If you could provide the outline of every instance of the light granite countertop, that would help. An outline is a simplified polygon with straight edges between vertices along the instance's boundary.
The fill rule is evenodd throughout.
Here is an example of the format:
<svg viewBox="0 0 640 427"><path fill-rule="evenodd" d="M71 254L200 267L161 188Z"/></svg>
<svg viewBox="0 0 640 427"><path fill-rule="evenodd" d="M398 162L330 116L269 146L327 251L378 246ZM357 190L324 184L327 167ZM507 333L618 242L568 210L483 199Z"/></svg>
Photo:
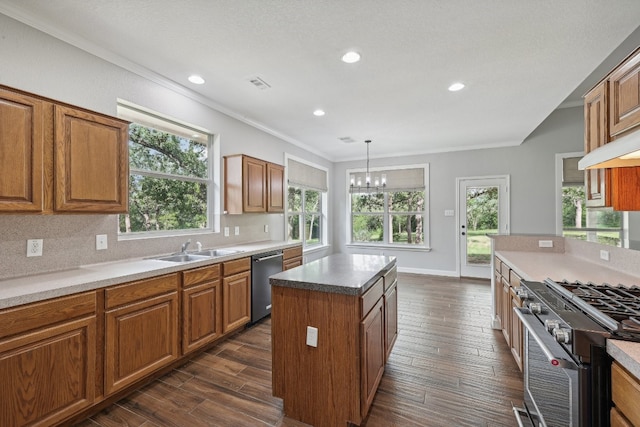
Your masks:
<svg viewBox="0 0 640 427"><path fill-rule="evenodd" d="M396 262L396 257L388 256L353 254L335 254L311 262L287 271L270 276L270 282L272 286L279 286L324 292L354 295L361 295L383 274L394 266Z"/></svg>
<svg viewBox="0 0 640 427"><path fill-rule="evenodd" d="M607 283L613 285L621 284L627 286L640 285L640 277L631 275L593 263L579 257L564 253L548 253L524 251L496 251L495 255L510 266L513 270L525 280L540 281L549 278L556 280L581 281L599 283ZM623 366L640 379L640 343L615 340L607 340L607 352Z"/></svg>
<svg viewBox="0 0 640 427"><path fill-rule="evenodd" d="M0 309L6 308L81 292L103 288L109 286L208 265L245 257L272 250L283 249L299 245L299 243L291 243L280 241L265 241L223 248L242 251L234 254L197 261L179 263L154 259L148 257L82 266L72 269L61 271L0 280Z"/></svg>

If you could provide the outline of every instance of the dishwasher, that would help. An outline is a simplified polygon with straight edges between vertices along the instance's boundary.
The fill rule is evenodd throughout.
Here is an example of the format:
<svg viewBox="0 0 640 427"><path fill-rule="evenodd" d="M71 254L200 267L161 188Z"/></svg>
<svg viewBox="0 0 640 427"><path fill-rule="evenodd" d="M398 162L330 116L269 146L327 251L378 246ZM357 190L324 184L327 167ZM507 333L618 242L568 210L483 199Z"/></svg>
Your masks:
<svg viewBox="0 0 640 427"><path fill-rule="evenodd" d="M252 256L252 280L251 311L251 319L250 323L252 324L267 316L271 313L271 288L268 277L282 271L283 259L283 255L282 251L272 251Z"/></svg>

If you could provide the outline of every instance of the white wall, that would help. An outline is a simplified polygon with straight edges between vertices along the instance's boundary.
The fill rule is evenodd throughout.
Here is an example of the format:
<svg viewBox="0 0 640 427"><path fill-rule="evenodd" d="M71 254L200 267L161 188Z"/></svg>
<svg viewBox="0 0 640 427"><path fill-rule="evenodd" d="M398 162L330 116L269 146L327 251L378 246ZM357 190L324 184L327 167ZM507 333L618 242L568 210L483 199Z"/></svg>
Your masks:
<svg viewBox="0 0 640 427"><path fill-rule="evenodd" d="M430 215L430 252L383 249L384 253L398 256L399 269L406 271L421 272L455 276L456 267L456 217L444 217L444 209L456 209L456 178L493 175L509 175L511 180L510 199L511 233L536 233L555 234L555 153L581 151L583 147L583 113L581 107L556 110L518 147L465 151L399 158L371 159L371 167L395 165L429 163L430 171L429 211ZM364 161L335 163L333 179L334 197L334 218L338 218L334 228L334 242L339 252L359 252L380 253L380 249L375 250L351 249L346 247L348 237L344 212L346 208L346 169L363 167Z"/></svg>
<svg viewBox="0 0 640 427"><path fill-rule="evenodd" d="M117 66L5 16L0 13L0 84L110 115L116 116L117 99L123 99L208 130L220 136L220 155L242 153L283 165L285 152L324 166L332 173L332 165L329 161L213 109L193 99L186 89L171 90L171 85L160 84ZM117 242L117 215L58 215L52 216L0 215L0 252L2 256L0 278L68 268L80 265L109 261L135 256L145 256L176 251L187 237L172 237ZM246 214L242 215L224 215L220 218L221 226L241 226L241 236L224 238L217 232L190 238L202 242L205 247L221 246L260 240L282 240L284 236L284 214ZM26 258L26 240L31 238L44 238L44 255L37 258ZM95 252L95 234L108 234L109 250ZM270 232L265 234L262 227L269 223ZM312 255L322 256L326 251Z"/></svg>

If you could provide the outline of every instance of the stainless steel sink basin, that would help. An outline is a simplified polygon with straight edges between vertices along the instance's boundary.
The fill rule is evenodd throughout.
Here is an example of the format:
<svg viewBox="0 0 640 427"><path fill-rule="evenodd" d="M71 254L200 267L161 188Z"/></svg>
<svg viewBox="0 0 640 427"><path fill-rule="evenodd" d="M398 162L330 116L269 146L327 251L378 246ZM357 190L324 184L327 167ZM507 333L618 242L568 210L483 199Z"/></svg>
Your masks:
<svg viewBox="0 0 640 427"><path fill-rule="evenodd" d="M212 256L193 254L175 254L173 255L156 258L157 260L175 262L179 263L195 261L210 259Z"/></svg>
<svg viewBox="0 0 640 427"><path fill-rule="evenodd" d="M219 257L243 252L242 250L220 249L208 249L210 250L205 250L197 252L193 254L199 256L214 257Z"/></svg>

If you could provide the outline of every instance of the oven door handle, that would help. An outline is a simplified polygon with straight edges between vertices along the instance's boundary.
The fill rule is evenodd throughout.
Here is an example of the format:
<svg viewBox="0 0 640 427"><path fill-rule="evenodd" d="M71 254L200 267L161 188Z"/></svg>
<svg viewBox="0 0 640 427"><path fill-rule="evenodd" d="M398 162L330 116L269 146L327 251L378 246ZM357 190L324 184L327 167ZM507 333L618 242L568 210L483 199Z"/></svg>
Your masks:
<svg viewBox="0 0 640 427"><path fill-rule="evenodd" d="M519 318L524 326L537 343L547 358L551 365L559 367L559 368L577 370L578 368L575 362L560 357L556 357L543 340L538 333L536 329L543 327L539 324L537 325L529 320L533 317L537 323L537 319L527 307L514 307L513 310Z"/></svg>

